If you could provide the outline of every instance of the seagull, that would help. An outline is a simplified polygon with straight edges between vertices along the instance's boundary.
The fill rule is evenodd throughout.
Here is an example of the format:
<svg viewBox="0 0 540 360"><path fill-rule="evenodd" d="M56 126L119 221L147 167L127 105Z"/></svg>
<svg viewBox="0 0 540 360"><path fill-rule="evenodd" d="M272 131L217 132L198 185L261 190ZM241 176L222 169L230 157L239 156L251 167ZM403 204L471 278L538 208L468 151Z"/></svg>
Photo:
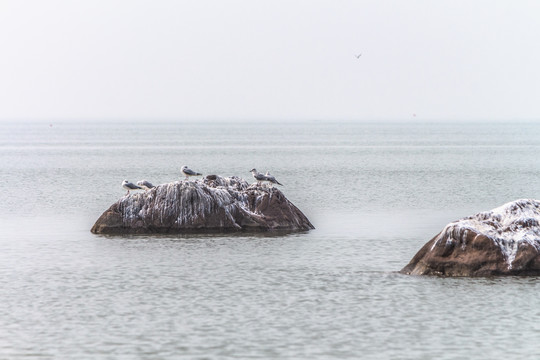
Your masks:
<svg viewBox="0 0 540 360"><path fill-rule="evenodd" d="M127 190L126 196L127 195L128 195L131 189L132 190L142 189L141 187L134 184L130 182L127 181L129 180L124 180L122 184L122 187Z"/></svg>
<svg viewBox="0 0 540 360"><path fill-rule="evenodd" d="M358 60L362 55L362 53L358 54L360 55L355 55L355 56Z"/></svg>
<svg viewBox="0 0 540 360"><path fill-rule="evenodd" d="M268 181L268 178L264 175L263 174L258 172L254 167L251 171L250 169L250 171L257 182L260 185L262 181Z"/></svg>
<svg viewBox="0 0 540 360"><path fill-rule="evenodd" d="M277 184L283 186L283 185L276 180L276 178L267 171L265 175L268 181L273 184Z"/></svg>
<svg viewBox="0 0 540 360"><path fill-rule="evenodd" d="M194 171L188 168L188 166L184 165L181 169L182 173L186 176L186 179L187 181L190 176L199 176L203 174L195 172Z"/></svg>
<svg viewBox="0 0 540 360"><path fill-rule="evenodd" d="M155 186L146 180L142 180L137 182L137 185L146 190L148 190L155 187Z"/></svg>

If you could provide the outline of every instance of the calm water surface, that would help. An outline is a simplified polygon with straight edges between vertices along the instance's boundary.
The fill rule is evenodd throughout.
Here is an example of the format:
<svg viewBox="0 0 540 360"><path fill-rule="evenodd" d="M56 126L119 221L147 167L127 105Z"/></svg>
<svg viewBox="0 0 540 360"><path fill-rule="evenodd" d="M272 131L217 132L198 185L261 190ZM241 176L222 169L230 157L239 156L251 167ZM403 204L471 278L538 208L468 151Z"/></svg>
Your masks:
<svg viewBox="0 0 540 360"><path fill-rule="evenodd" d="M520 198L540 197L540 124L532 122L464 123L388 123L317 122L305 122L99 123L0 123L0 174L4 185L0 215L0 359L237 359L242 358L265 359L528 359L540 357L537 340L540 336L540 278L453 279L413 277L397 274L421 246L451 221ZM249 169L269 170L285 185L282 190L310 219L317 229L308 233L268 236L163 236L109 237L92 235L89 229L102 212L125 193L120 184L124 178L134 182L144 178L158 184L180 179L180 167L185 164L205 174L239 175L250 179Z"/></svg>

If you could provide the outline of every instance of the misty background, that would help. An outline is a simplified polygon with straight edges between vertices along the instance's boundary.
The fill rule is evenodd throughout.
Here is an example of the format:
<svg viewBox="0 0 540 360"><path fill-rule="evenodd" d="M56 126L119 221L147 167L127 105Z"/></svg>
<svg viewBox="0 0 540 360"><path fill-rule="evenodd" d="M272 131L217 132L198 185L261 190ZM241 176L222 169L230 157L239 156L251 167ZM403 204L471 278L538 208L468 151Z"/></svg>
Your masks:
<svg viewBox="0 0 540 360"><path fill-rule="evenodd" d="M540 49L538 45L540 2L534 1L299 1L133 1L0 1L0 119L66 120L149 119L267 119L337 119L346 120L387 119L471 120L494 119L537 119L540 115Z"/></svg>

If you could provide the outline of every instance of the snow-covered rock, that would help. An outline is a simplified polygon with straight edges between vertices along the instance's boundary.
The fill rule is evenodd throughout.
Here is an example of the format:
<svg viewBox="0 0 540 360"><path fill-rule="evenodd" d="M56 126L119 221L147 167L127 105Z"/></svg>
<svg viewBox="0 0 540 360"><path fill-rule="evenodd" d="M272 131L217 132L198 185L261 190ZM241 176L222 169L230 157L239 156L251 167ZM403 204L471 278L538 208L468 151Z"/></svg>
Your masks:
<svg viewBox="0 0 540 360"><path fill-rule="evenodd" d="M540 275L540 200L522 199L504 205L489 211L476 214L448 224L440 233L422 247L406 267L401 270L402 273L416 275L469 276L515 275Z"/></svg>
<svg viewBox="0 0 540 360"><path fill-rule="evenodd" d="M93 233L104 234L182 233L199 232L241 231L245 230L258 231L276 230L297 231L309 230L314 228L302 212L287 199L279 189L249 184L243 179L236 177L222 177L215 175L210 175L202 180L192 181L180 181L159 185L147 191L129 194L120 199L104 212L91 229Z"/></svg>

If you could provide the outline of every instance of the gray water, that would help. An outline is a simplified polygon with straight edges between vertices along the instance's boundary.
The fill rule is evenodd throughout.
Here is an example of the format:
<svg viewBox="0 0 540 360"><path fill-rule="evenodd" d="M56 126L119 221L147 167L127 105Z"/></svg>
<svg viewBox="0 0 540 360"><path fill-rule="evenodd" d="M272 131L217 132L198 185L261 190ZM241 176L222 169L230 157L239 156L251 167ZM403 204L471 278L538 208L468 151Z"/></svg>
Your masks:
<svg viewBox="0 0 540 360"><path fill-rule="evenodd" d="M359 359L528 359L540 357L537 341L540 335L540 278L461 278L411 277L397 273L423 245L450 221L498 206L518 198L540 198L540 123L528 122L469 123L329 122L110 122L106 123L52 122L0 123L0 174L3 186L0 213L0 359ZM307 215L317 230L291 235L163 236L111 237L93 235L88 231L100 214L125 193L120 184L124 178L134 182L143 179L159 184L179 179L182 164L205 174L238 175L250 180L249 169L270 170L284 186L281 191Z"/></svg>

